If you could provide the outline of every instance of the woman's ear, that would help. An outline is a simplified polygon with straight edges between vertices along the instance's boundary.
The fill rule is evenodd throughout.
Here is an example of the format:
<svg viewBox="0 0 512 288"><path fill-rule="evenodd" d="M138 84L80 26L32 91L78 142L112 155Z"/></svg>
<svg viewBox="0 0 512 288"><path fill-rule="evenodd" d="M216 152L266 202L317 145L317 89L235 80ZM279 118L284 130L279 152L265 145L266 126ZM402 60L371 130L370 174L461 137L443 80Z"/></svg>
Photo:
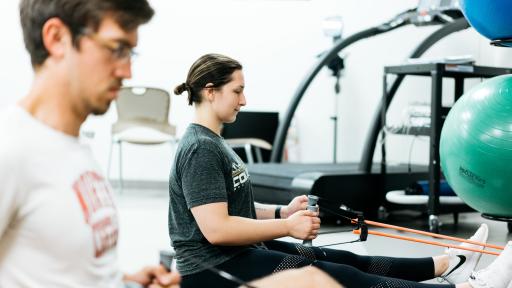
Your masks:
<svg viewBox="0 0 512 288"><path fill-rule="evenodd" d="M209 83L207 84L206 84L204 89L205 93L205 98L210 102L212 102L214 100L215 96L215 89L213 83Z"/></svg>

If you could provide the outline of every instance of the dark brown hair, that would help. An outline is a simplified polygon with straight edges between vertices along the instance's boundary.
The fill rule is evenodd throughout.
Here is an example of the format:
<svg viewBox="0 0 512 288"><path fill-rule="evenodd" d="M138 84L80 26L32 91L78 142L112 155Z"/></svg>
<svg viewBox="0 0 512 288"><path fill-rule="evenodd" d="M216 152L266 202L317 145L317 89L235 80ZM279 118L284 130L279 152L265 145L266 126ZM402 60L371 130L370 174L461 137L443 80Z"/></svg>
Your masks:
<svg viewBox="0 0 512 288"><path fill-rule="evenodd" d="M232 75L234 71L242 69L242 65L237 61L227 56L216 54L207 54L202 56L192 64L187 76L186 82L183 83L175 87L174 92L175 95L181 95L184 91L188 91L188 99L189 105L196 103L201 103L201 90L209 83L213 84L212 88L219 88L228 83L232 80Z"/></svg>
<svg viewBox="0 0 512 288"><path fill-rule="evenodd" d="M154 11L146 0L22 0L20 3L20 17L24 38L26 48L31 57L32 66L36 67L44 63L49 54L44 46L42 38L42 28L48 19L55 17L61 19L71 31L73 42L77 48L77 40L85 28L91 28L96 32L101 22L107 15L112 16L115 21L126 31L130 31L147 22L152 18Z"/></svg>

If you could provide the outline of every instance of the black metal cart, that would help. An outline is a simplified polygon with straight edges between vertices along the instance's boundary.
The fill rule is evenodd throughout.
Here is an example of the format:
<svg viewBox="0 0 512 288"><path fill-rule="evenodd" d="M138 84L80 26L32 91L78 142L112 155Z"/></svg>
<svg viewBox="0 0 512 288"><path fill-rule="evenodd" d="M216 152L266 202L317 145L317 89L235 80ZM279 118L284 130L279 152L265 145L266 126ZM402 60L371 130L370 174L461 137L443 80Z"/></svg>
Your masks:
<svg viewBox="0 0 512 288"><path fill-rule="evenodd" d="M426 129L423 127L412 127L406 132L411 134L428 136L430 137L429 154L429 186L430 184L428 204L429 225L431 232L438 232L439 228L439 221L438 216L441 210L439 198L440 194L440 184L441 176L439 147L441 131L444 121L451 107L446 107L442 106L443 93L443 79L453 79L455 83L454 102L458 100L464 93L464 80L471 78L489 78L505 74L512 74L512 68L504 68L479 66L468 64L429 63L427 64L410 64L395 66L388 66L384 68L383 88L384 94L382 103L387 103L386 99L388 96L388 78L392 75L403 76L423 76L431 78L430 129ZM386 168L386 150L385 143L383 140L382 147L382 169ZM386 127L386 122L387 106L383 104L381 112L383 127ZM509 221L512 219L496 219L494 216L494 220ZM385 137L386 129L382 129L382 137ZM511 221L508 225L510 231L512 228ZM492 218L492 216L486 215L482 215L487 218Z"/></svg>

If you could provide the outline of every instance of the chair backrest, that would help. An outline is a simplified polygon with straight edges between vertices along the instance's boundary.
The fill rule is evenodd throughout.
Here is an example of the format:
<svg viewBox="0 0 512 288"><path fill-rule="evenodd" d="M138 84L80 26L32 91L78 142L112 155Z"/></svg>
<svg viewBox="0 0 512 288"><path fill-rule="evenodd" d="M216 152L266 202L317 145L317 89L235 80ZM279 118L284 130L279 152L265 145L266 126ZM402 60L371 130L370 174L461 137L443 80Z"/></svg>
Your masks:
<svg viewBox="0 0 512 288"><path fill-rule="evenodd" d="M238 113L236 121L232 123L225 123L220 135L226 139L241 138L255 138L264 140L271 144L273 143L278 126L279 116L278 112L266 112L246 111L242 111ZM262 150L263 161L268 162L270 159L271 150ZM243 159L245 159L244 153L238 155ZM234 152L238 152L236 148Z"/></svg>
<svg viewBox="0 0 512 288"><path fill-rule="evenodd" d="M115 102L118 118L117 122L113 124L112 132L117 133L129 128L136 126L147 126L161 131L165 133L171 133L176 131L170 131L168 119L170 108L170 96L168 92L164 90L156 88L140 87L122 87Z"/></svg>

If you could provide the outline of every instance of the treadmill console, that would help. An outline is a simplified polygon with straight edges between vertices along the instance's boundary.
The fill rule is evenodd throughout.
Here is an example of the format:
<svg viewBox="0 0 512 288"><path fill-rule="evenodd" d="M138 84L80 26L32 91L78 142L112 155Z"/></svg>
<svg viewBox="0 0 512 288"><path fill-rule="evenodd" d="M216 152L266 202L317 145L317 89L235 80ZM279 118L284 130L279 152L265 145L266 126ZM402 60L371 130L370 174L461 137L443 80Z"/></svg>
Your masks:
<svg viewBox="0 0 512 288"><path fill-rule="evenodd" d="M420 0L415 14L411 19L411 23L419 26L426 25L440 24L452 22L454 20L463 17L458 0Z"/></svg>

